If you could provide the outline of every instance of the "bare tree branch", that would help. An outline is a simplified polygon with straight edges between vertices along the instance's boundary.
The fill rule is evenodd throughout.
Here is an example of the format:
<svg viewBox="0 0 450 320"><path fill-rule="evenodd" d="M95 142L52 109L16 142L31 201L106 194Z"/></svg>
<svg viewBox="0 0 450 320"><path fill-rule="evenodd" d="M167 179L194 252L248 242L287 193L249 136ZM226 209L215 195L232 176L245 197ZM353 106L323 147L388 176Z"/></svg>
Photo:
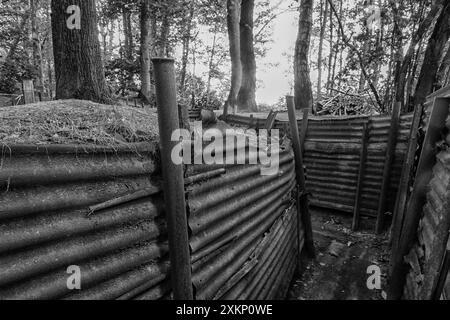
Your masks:
<svg viewBox="0 0 450 320"><path fill-rule="evenodd" d="M326 0L328 1L335 16L338 22L339 28L341 32L342 38L345 44L353 51L354 51L358 58L361 70L369 85L377 103L380 109L383 110L383 104L376 88L369 76L365 66L363 57L361 53L355 45L351 43L351 39L346 36L340 17L334 5L332 0Z"/></svg>

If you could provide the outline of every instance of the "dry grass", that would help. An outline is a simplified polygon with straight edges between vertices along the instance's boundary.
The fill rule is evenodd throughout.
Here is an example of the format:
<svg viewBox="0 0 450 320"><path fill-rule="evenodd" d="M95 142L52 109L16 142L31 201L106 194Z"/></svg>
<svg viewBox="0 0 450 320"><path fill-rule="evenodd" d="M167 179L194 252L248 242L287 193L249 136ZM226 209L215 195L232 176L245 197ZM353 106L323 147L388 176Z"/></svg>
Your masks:
<svg viewBox="0 0 450 320"><path fill-rule="evenodd" d="M88 101L74 100L63 100L11 107L0 108L0 144L34 144L38 145L59 144L90 144L102 146L115 146L130 143L149 142L158 141L158 124L156 110L146 111L130 107L102 105Z"/></svg>

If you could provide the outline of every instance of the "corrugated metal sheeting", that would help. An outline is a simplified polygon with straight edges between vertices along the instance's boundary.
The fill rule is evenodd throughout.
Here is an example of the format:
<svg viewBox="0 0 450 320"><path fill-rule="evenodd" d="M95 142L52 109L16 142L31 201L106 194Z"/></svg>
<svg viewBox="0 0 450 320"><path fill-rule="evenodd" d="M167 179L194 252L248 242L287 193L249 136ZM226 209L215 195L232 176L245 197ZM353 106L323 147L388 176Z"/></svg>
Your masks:
<svg viewBox="0 0 450 320"><path fill-rule="evenodd" d="M434 293L440 273L440 270L446 250L450 227L450 148L450 117L447 122L447 126L449 133L446 137L446 142L447 146L437 155L437 163L433 170L433 178L429 186L429 191L427 197L427 203L423 210L423 217L421 220L418 232L418 241L406 258L407 263L410 265L411 269L408 275L404 295L404 299L425 300L430 299ZM450 299L450 275L448 275L447 284L444 290L443 298Z"/></svg>
<svg viewBox="0 0 450 320"><path fill-rule="evenodd" d="M108 149L98 150L67 146L33 147L3 147L0 180L3 189L0 198L0 299L121 299L138 297L142 294L158 298L167 292L158 292L154 288L165 280L168 271L166 233L163 212L163 203L160 196L148 197L88 215L88 207L134 191L151 187L150 175L156 171L155 147L139 146L117 150ZM81 273L82 292L68 291L67 282L70 276L67 272L68 266L79 266Z"/></svg>
<svg viewBox="0 0 450 320"><path fill-rule="evenodd" d="M190 243L192 254L193 281L197 299L203 300L218 299L240 299L255 298L264 299L280 297L292 278L294 269L297 264L298 249L297 213L292 195L295 184L295 178L293 154L290 148L280 153L280 168L277 175L263 177L260 165L227 166L224 173L217 177L188 187L187 194L189 213L189 225L191 232Z"/></svg>
<svg viewBox="0 0 450 320"><path fill-rule="evenodd" d="M0 198L0 299L159 299L170 298L169 263L166 227L161 193L118 205L90 214L89 207L141 190L155 188L159 183L157 152L154 146L141 145L113 150L65 146L33 147L15 146L2 148L0 176L1 193ZM216 166L196 166L192 168L186 189L189 210L190 246L192 250L193 283L198 299L241 298L284 298L297 263L299 235L296 209L292 194L295 184L293 152L290 148L280 152L280 170L278 175L262 177L259 165L225 166L218 171ZM70 291L67 286L69 266L79 266L81 273L81 291ZM216 170L199 183L197 173Z"/></svg>
<svg viewBox="0 0 450 320"><path fill-rule="evenodd" d="M304 154L307 178L307 188L311 194L310 203L316 206L353 213L355 204L363 134L364 123L368 125L369 131L369 139L367 160L365 166L362 191L361 215L376 216L379 203L388 142L391 123L390 116L377 116L375 117L358 117L330 118L310 117L308 124ZM392 213L395 203L396 193L400 178L412 122L413 114L406 114L401 117L398 140L392 172L390 176L390 189L388 193L388 208ZM265 120L235 115L231 115L226 119L229 123L242 126L251 126L264 127ZM287 127L287 122L278 119L274 127L281 129ZM299 120L299 126L302 127L302 120Z"/></svg>

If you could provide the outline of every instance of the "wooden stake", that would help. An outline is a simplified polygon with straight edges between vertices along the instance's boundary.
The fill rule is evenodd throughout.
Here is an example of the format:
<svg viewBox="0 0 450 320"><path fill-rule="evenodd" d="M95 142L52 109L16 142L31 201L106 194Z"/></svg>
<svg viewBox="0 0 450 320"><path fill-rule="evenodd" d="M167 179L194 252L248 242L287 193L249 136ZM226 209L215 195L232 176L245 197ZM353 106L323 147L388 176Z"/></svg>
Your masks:
<svg viewBox="0 0 450 320"><path fill-rule="evenodd" d="M389 191L391 179L392 169L391 171L394 161L398 138L398 134L400 122L401 104L400 102L395 103L391 121L391 126L387 148L384 168L382 185L378 209L378 213L376 225L376 234L382 234L384 227L385 217L387 206L387 196Z"/></svg>
<svg viewBox="0 0 450 320"><path fill-rule="evenodd" d="M363 126L363 133L361 145L360 161L357 187L357 191L355 201L353 217L352 230L357 231L360 225L360 212L361 208L362 194L367 158L369 137L369 127L366 122Z"/></svg>
<svg viewBox="0 0 450 320"><path fill-rule="evenodd" d="M404 218L405 210L407 202L407 197L409 192L415 160L418 148L418 140L419 130L422 118L424 108L422 104L416 109L413 120L410 135L410 139L407 152L403 166L394 212L393 223L391 230L391 240L392 248L395 249L398 244L398 237L400 233L400 227Z"/></svg>
<svg viewBox="0 0 450 320"><path fill-rule="evenodd" d="M298 212L300 216L298 218L302 221L305 232L305 245L307 254L311 258L315 258L315 248L313 238L312 224L311 219L306 191L306 183L304 169L303 158L297 119L296 117L294 97L287 97L287 103L289 115L289 120L290 122L293 147L295 155L295 159L296 177L299 190L299 195L297 198Z"/></svg>

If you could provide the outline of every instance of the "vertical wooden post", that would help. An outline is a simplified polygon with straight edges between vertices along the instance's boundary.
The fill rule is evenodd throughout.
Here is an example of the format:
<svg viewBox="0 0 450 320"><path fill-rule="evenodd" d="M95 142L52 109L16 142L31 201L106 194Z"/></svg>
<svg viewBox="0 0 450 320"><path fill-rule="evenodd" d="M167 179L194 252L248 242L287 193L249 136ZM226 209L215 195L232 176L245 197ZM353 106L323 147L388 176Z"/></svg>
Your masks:
<svg viewBox="0 0 450 320"><path fill-rule="evenodd" d="M360 160L358 178L357 189L354 208L352 227L352 231L357 231L360 226L360 212L361 208L362 194L364 179L368 151L369 133L369 128L368 123L364 123L363 128L363 132L361 144Z"/></svg>
<svg viewBox="0 0 450 320"><path fill-rule="evenodd" d="M33 80L23 80L23 87L24 103L27 104L35 103L36 102L35 99L34 87Z"/></svg>
<svg viewBox="0 0 450 320"><path fill-rule="evenodd" d="M307 254L311 258L315 258L315 251L311 218L309 210L308 200L306 192L306 182L304 170L303 157L301 149L300 137L296 115L294 97L287 97L287 102L291 131L293 147L295 155L295 163L297 183L300 195L297 198L298 220L302 222L305 233L305 245Z"/></svg>
<svg viewBox="0 0 450 320"><path fill-rule="evenodd" d="M383 233L387 204L387 198L389 190L391 180L392 168L394 161L398 138L398 134L400 122L401 104L400 102L395 103L391 121L391 125L387 147L386 154L381 191L378 209L378 213L376 225L376 233L379 234Z"/></svg>
<svg viewBox="0 0 450 320"><path fill-rule="evenodd" d="M412 174L414 166L416 154L418 149L418 142L419 128L421 123L424 107L423 105L416 107L410 133L410 138L407 151L404 162L395 206L393 221L390 238L391 240L392 247L394 251L398 244L398 240L400 233L400 228L404 217L408 194L411 183Z"/></svg>
<svg viewBox="0 0 450 320"><path fill-rule="evenodd" d="M171 157L172 150L178 142L172 140L172 135L173 131L179 128L179 117L178 110L174 63L174 59L157 58L152 60L154 67L154 73L155 77L161 150L161 157L165 206L167 220L171 267L171 275L172 287L175 300L193 300L193 295L191 263L188 233L188 224L186 210L183 165L175 165Z"/></svg>
<svg viewBox="0 0 450 320"><path fill-rule="evenodd" d="M450 103L450 99L442 98L435 98L434 101L427 132L425 138L416 174L412 193L409 199L405 216L404 221L400 230L399 242L397 248L394 250L391 261L391 275L388 296L390 300L397 300L401 298L406 279L408 269L404 262L404 257L408 254L412 247L416 236L423 208L426 202L427 187L432 177L432 170L436 163L436 144L441 138L441 130L445 127L445 123L449 113Z"/></svg>
<svg viewBox="0 0 450 320"><path fill-rule="evenodd" d="M304 156L305 150L305 144L307 136L308 127L309 123L309 119L310 111L309 109L304 109L303 111L303 115L301 128L300 133L300 141L302 149L302 153Z"/></svg>

